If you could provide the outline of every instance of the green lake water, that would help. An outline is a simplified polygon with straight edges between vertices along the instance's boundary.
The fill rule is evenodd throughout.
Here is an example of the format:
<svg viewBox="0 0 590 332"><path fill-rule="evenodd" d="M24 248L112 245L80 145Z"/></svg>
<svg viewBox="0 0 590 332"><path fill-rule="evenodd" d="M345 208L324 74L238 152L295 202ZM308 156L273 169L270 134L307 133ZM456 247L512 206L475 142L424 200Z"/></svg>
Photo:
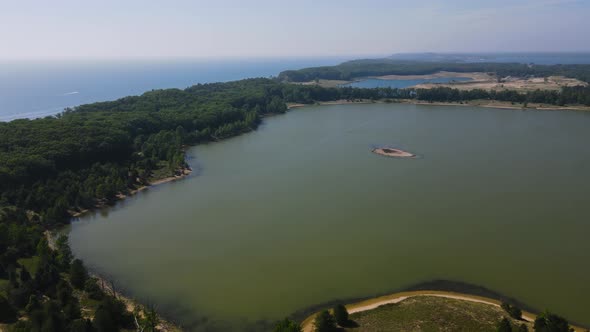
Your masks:
<svg viewBox="0 0 590 332"><path fill-rule="evenodd" d="M260 130L220 142L198 146L187 151L194 174L184 180L152 188L110 208L85 217L72 225L70 240L73 250L92 269L116 281L117 288L154 305L192 330L203 328L236 329L251 321L277 319L309 306L333 300L378 294L432 279L449 279L480 285L515 298L541 310L547 308L580 323L590 324L590 239L590 112L529 111L397 104L310 106L264 120ZM372 154L371 147L381 145L397 147L420 155L418 159L395 159Z"/></svg>

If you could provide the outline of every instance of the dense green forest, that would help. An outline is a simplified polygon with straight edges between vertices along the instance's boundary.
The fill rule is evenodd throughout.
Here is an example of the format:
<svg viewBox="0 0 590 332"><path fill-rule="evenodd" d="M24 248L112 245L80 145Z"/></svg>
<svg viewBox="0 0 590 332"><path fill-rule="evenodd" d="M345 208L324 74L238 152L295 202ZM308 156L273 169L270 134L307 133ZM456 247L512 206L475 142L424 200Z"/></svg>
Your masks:
<svg viewBox="0 0 590 332"><path fill-rule="evenodd" d="M145 331L152 331L158 318L149 312L137 321L116 297L104 293L94 280L89 278L82 262L73 258L65 237L60 237L52 248L44 234L46 230L68 222L74 212L109 203L137 188L148 184L155 177L173 175L186 168L184 148L189 145L226 138L256 129L264 115L287 112L287 103L310 103L335 100L376 100L417 99L429 101L464 101L474 99L491 99L522 103L533 102L559 105L570 104L590 104L590 88L579 87L565 88L560 92L536 91L524 94L512 91L494 92L481 90L463 91L448 88L426 89L395 89L325 88L313 85L286 84L272 79L248 79L242 81L196 85L186 89L156 90L114 101L89 104L66 110L59 115L33 120L17 120L0 124L0 323L12 323L22 316L30 319L13 324L14 331L114 331L140 324L147 326ZM81 315L80 306L93 308L91 314Z"/></svg>
<svg viewBox="0 0 590 332"><path fill-rule="evenodd" d="M563 106L564 105L583 105L590 106L590 87L577 86L573 87L564 87L561 91L537 90L524 93L512 90L492 91L479 89L469 90L462 90L445 87L426 89L418 89L408 88L404 89L388 88L358 89L350 87L326 88L315 85L297 85L293 84L283 86L284 99L289 102L306 103L312 103L317 101L348 100L364 99L375 100L415 99L424 101L457 102L475 100L479 99L504 101L516 103L536 103Z"/></svg>
<svg viewBox="0 0 590 332"><path fill-rule="evenodd" d="M30 221L25 210L5 207L0 210L0 278L2 285L0 292L0 323L11 323L10 331L26 332L33 331L65 331L80 332L117 331L121 329L137 329L142 328L146 331L153 331L159 320L153 309L136 308L134 313L127 311L124 303L114 294L104 292L96 279L90 277L82 262L73 258L66 236L60 236L52 247L44 235L42 226ZM24 316L29 319L23 320L18 319Z"/></svg>
<svg viewBox="0 0 590 332"><path fill-rule="evenodd" d="M140 96L123 98L115 101L84 105L68 110L56 117L33 120L16 120L9 123L0 123L0 204L16 206L39 213L33 217L46 225L68 222L68 211L94 207L97 202L113 200L119 193L124 194L137 187L147 183L154 170L166 169L171 174L185 166L183 146L209 140L224 138L254 129L264 114L287 111L279 90L273 92L271 88L277 85L270 80L261 79L219 84L198 85L184 90L175 89L151 91Z"/></svg>
<svg viewBox="0 0 590 332"><path fill-rule="evenodd" d="M345 62L335 66L316 67L284 71L279 74L279 79L291 82L306 82L318 79L337 80L344 80L348 81L357 78L371 76L396 75L421 75L432 74L440 71L461 72L479 72L494 73L501 77L512 76L520 77L529 76L545 77L555 75L560 75L579 79L586 82L590 82L590 65L533 65L514 63L451 63L411 61L404 61L388 59L366 59Z"/></svg>
<svg viewBox="0 0 590 332"><path fill-rule="evenodd" d="M562 88L562 91L537 90L524 93L520 93L512 90L498 91L491 91L478 89L470 90L459 90L450 88L442 87L430 89L417 89L415 98L419 100L428 101L459 102L479 99L505 101L515 103L536 103L562 106L568 104L576 104L590 106L590 87L575 86Z"/></svg>
<svg viewBox="0 0 590 332"><path fill-rule="evenodd" d="M68 110L57 116L33 120L17 120L0 125L0 323L14 323L20 317L30 318L12 325L13 331L116 331L120 329L135 329L139 323L147 331L154 331L158 316L145 309L145 315L133 317L115 297L104 293L94 280L89 278L81 261L73 260L66 238L60 238L53 250L49 246L43 231L68 222L73 212L114 201L119 195L149 183L155 172L160 176L171 175L186 167L183 146L206 141L220 139L255 129L266 113L282 113L287 109L276 83L266 79L252 79L238 82L198 85L182 90L175 89L151 91L140 96L123 98L115 101L84 105ZM80 313L81 302L91 313Z"/></svg>

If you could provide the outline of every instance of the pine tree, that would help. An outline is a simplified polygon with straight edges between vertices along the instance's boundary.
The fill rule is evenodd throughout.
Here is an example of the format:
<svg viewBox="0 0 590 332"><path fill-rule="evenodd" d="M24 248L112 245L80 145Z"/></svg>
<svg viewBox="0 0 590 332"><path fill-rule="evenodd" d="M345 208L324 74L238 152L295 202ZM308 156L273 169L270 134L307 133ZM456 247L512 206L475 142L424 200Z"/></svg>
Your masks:
<svg viewBox="0 0 590 332"><path fill-rule="evenodd" d="M499 323L497 331L500 332L512 332L512 328L510 323L508 319L505 316Z"/></svg>
<svg viewBox="0 0 590 332"><path fill-rule="evenodd" d="M314 320L314 324L315 332L332 332L336 330L336 324L333 316L326 310L324 310L317 315Z"/></svg>
<svg viewBox="0 0 590 332"><path fill-rule="evenodd" d="M293 321L287 318L284 319L284 320L279 321L275 327L274 326L273 332L302 332L302 329L300 325Z"/></svg>
<svg viewBox="0 0 590 332"><path fill-rule="evenodd" d="M338 304L338 305L334 307L333 311L335 319L338 325L343 326L344 326L348 323L349 315L347 310L345 306L341 304Z"/></svg>
<svg viewBox="0 0 590 332"><path fill-rule="evenodd" d="M70 267L70 281L75 288L79 289L83 289L85 285L86 280L88 277L88 273L81 260L75 259L72 263Z"/></svg>

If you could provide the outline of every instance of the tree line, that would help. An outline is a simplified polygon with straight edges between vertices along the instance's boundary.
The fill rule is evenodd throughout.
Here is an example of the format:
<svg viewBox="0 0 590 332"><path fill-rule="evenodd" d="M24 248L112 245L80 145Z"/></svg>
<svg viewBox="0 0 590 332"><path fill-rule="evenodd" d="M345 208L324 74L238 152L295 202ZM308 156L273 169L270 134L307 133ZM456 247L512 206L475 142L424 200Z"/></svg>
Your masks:
<svg viewBox="0 0 590 332"><path fill-rule="evenodd" d="M512 90L504 90L500 91L479 89L461 90L448 87L438 87L427 89L401 88L372 88L368 89L348 87L338 87L328 88L317 85L306 85L290 84L283 87L283 97L287 102L308 103L337 100L355 100L359 99L370 100L379 100L414 99L423 101L456 102L475 100L493 100L520 103L534 103L563 106L568 105L583 105L590 106L590 86L586 87L582 86L564 87L559 91L549 90L538 90L523 92Z"/></svg>
<svg viewBox="0 0 590 332"><path fill-rule="evenodd" d="M553 65L540 65L513 63L471 63L410 61L387 59L365 59L350 61L334 66L311 67L298 70L289 70L281 72L278 77L281 81L296 82L307 82L319 79L351 81L356 78L372 76L397 75L427 75L442 71L457 72L477 72L492 73L502 77L511 76L521 77L534 76L538 77L559 76L564 76L578 79L590 83L590 65L583 64Z"/></svg>
<svg viewBox="0 0 590 332"><path fill-rule="evenodd" d="M564 87L561 91L543 90L528 91L524 93L512 90L507 90L499 91L478 89L468 90L461 90L445 87L440 87L429 89L416 89L414 98L425 101L458 102L482 99L489 100L505 101L515 103L534 103L563 106L569 104L574 104L590 106L590 87L575 86L573 87Z"/></svg>
<svg viewBox="0 0 590 332"><path fill-rule="evenodd" d="M183 147L205 141L225 138L255 129L264 114L286 112L286 107L279 92L269 89L277 84L267 79L253 79L238 82L197 85L185 90L174 89L151 91L140 96L123 98L115 101L90 104L68 109L59 116L33 120L17 120L7 123L0 123L0 206L16 206L35 212L35 221L48 226L67 222L70 212L94 207L98 203L108 201L148 183L154 171L171 175L186 166Z"/></svg>

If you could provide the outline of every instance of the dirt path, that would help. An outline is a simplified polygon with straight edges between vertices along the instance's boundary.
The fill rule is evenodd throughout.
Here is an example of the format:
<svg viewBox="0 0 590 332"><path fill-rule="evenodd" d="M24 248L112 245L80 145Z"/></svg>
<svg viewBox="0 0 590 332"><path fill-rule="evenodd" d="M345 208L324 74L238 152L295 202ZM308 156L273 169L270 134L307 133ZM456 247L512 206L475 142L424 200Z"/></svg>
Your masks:
<svg viewBox="0 0 590 332"><path fill-rule="evenodd" d="M471 295L458 293L439 291L414 291L410 292L402 292L371 299L352 304L346 305L347 310L350 314L375 309L382 305L398 303L409 298L419 296L432 296L455 299L460 300L487 304L500 307L501 302L493 299ZM313 332L313 321L317 313L314 313L303 321L302 326L304 332ZM534 314L523 311L523 319L532 323L536 317ZM579 331L577 327L575 331Z"/></svg>

